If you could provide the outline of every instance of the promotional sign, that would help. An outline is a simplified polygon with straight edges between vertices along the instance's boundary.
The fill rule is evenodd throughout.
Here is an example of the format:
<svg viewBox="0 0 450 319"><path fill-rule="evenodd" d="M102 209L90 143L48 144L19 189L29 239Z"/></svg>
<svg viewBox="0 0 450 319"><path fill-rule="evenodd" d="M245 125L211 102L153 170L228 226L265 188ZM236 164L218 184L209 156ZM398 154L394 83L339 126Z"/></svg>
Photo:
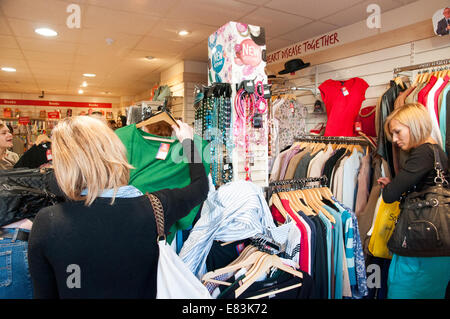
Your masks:
<svg viewBox="0 0 450 319"><path fill-rule="evenodd" d="M446 7L435 12L435 13L432 18L433 25L433 29L436 35L442 36L449 35L450 29L450 7Z"/></svg>
<svg viewBox="0 0 450 319"><path fill-rule="evenodd" d="M47 113L48 119L59 119L60 117L60 113L56 111L52 112L49 112Z"/></svg>
<svg viewBox="0 0 450 319"><path fill-rule="evenodd" d="M25 116L23 117L19 117L19 121L18 119L19 124L26 125L28 125L30 123L30 119L27 115L25 118Z"/></svg>
<svg viewBox="0 0 450 319"><path fill-rule="evenodd" d="M0 99L0 105L10 105L33 106L39 106L62 107L75 107L98 108L112 108L112 103L107 103L85 102L80 102L58 101L34 100L7 99Z"/></svg>
<svg viewBox="0 0 450 319"><path fill-rule="evenodd" d="M262 82L267 84L267 77L265 73L266 59L265 31L262 27L233 22L229 22L220 28L208 38L208 54L209 58L208 63L209 69L208 71L209 85L215 82L238 83L249 79Z"/></svg>

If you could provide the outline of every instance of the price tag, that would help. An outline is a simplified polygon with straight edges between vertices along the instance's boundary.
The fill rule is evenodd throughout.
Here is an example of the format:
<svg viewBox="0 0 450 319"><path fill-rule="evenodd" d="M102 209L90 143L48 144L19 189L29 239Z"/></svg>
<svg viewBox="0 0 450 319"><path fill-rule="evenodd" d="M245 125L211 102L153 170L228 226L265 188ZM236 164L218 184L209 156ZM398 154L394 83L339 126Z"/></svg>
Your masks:
<svg viewBox="0 0 450 319"><path fill-rule="evenodd" d="M48 161L51 161L52 159L52 153L51 149L48 149L46 152L46 156Z"/></svg>
<svg viewBox="0 0 450 319"><path fill-rule="evenodd" d="M341 90L344 96L350 95L349 94L349 93L347 89L345 88L347 87L342 87Z"/></svg>
<svg viewBox="0 0 450 319"><path fill-rule="evenodd" d="M157 154L156 157L156 159L165 160L168 154L170 148L170 144L166 143L161 143Z"/></svg>

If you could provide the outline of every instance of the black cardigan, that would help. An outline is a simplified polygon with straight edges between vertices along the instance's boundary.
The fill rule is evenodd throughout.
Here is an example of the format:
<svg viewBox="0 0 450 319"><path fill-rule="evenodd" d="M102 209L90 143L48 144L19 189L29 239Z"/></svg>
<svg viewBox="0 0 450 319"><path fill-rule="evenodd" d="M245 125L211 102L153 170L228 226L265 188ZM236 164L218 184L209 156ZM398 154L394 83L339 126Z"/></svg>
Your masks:
<svg viewBox="0 0 450 319"><path fill-rule="evenodd" d="M383 190L382 194L384 202L391 203L400 200L401 196L415 186L418 191L422 189L426 185L434 185L433 181L436 174L434 168L434 153L430 143L425 143L411 150L408 158L406 161L404 166L393 179ZM445 172L448 170L448 161L447 156L440 146L439 149L439 156Z"/></svg>
<svg viewBox="0 0 450 319"><path fill-rule="evenodd" d="M146 195L133 198L116 198L114 204L110 205L111 198L97 198L90 207L85 206L83 201L70 201L42 209L35 218L30 235L28 257L35 298L156 298L157 263L159 255L156 225L152 207ZM165 214L165 229L167 234L172 224L181 218L206 199L209 186L203 164L190 163L191 184L181 189L164 189L154 193L162 202ZM191 140L184 140L183 145L184 150L191 143L190 151L197 152ZM76 274L80 275L81 288L68 288L76 284Z"/></svg>

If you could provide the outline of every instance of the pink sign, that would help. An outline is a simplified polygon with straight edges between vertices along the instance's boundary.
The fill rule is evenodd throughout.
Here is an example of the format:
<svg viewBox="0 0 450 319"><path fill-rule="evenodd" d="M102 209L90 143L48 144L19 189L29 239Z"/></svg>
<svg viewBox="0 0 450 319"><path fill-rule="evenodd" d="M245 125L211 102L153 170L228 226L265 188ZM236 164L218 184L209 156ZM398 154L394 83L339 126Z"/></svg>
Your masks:
<svg viewBox="0 0 450 319"><path fill-rule="evenodd" d="M236 56L235 62L238 64L242 64L249 65L255 67L260 64L262 55L260 46L259 46L251 39L247 39L238 44L235 46Z"/></svg>

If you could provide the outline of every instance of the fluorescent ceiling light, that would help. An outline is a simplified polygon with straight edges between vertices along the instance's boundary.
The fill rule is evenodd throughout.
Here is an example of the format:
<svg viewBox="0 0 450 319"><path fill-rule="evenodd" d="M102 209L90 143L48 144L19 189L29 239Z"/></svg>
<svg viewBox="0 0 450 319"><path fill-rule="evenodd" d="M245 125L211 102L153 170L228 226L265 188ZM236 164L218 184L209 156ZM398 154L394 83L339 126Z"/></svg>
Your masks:
<svg viewBox="0 0 450 319"><path fill-rule="evenodd" d="M16 69L11 67L2 67L1 70L7 72L16 72Z"/></svg>
<svg viewBox="0 0 450 319"><path fill-rule="evenodd" d="M87 87L88 85L86 81L83 81L82 85L80 86L84 87Z"/></svg>
<svg viewBox="0 0 450 319"><path fill-rule="evenodd" d="M79 89L78 92L79 94L83 94L85 92L81 89Z"/></svg>
<svg viewBox="0 0 450 319"><path fill-rule="evenodd" d="M35 32L43 36L50 37L58 36L56 35L59 34L55 31L51 29L47 28L38 28L34 30L36 31Z"/></svg>
<svg viewBox="0 0 450 319"><path fill-rule="evenodd" d="M89 73L84 73L83 76L88 77L95 77L96 75L97 74Z"/></svg>
<svg viewBox="0 0 450 319"><path fill-rule="evenodd" d="M190 32L186 30L182 30L178 32L178 35L183 36L185 36L189 34Z"/></svg>

